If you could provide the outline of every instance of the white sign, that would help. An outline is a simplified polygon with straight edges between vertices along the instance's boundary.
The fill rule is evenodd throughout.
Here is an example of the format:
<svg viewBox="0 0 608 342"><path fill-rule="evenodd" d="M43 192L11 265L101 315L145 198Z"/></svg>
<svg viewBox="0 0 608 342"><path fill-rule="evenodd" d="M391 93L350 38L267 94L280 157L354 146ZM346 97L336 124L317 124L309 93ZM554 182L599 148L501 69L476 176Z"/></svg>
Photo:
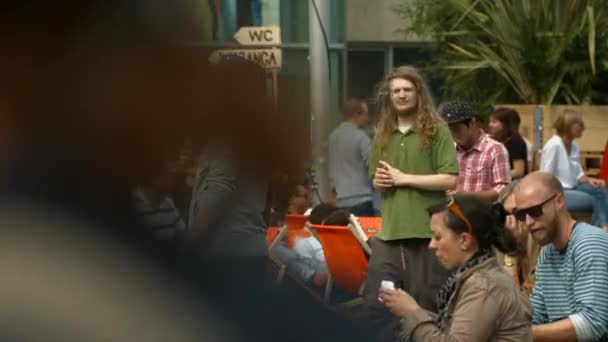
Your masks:
<svg viewBox="0 0 608 342"><path fill-rule="evenodd" d="M252 26L248 27L242 27L235 33L234 37L237 42L242 45L251 46L276 46L281 44L281 40L280 29L278 26Z"/></svg>
<svg viewBox="0 0 608 342"><path fill-rule="evenodd" d="M218 63L224 58L231 56L237 56L254 62L266 69L280 69L282 65L282 50L277 48L269 48L267 49L245 49L223 50L217 50L212 53L208 60L212 63Z"/></svg>

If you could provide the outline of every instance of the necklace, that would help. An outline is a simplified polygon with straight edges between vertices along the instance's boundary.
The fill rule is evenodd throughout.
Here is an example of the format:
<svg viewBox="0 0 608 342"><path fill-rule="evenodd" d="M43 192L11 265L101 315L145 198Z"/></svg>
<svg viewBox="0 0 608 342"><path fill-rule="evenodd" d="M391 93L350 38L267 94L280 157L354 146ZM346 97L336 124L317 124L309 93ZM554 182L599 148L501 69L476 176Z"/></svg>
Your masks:
<svg viewBox="0 0 608 342"><path fill-rule="evenodd" d="M571 231L569 235L569 238L567 242L565 247L562 249L558 249L558 252L561 254L567 253L566 252L568 248L569 242L571 238L575 228L576 228L579 223L578 221L575 221L571 229Z"/></svg>

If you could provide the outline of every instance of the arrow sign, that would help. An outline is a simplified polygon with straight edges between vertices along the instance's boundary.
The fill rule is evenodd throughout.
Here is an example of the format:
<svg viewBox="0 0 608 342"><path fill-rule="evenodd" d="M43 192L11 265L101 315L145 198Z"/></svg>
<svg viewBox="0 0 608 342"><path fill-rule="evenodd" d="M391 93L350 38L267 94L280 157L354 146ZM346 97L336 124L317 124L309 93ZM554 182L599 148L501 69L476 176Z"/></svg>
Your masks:
<svg viewBox="0 0 608 342"><path fill-rule="evenodd" d="M216 50L209 56L209 62L216 64L225 58L229 58L231 56L237 56L254 62L266 69L280 69L282 65L282 50L277 48L269 48L267 49L245 49L223 50Z"/></svg>
<svg viewBox="0 0 608 342"><path fill-rule="evenodd" d="M248 27L242 27L235 33L234 37L237 42L242 45L251 46L276 46L281 44L280 28L277 26L250 26Z"/></svg>

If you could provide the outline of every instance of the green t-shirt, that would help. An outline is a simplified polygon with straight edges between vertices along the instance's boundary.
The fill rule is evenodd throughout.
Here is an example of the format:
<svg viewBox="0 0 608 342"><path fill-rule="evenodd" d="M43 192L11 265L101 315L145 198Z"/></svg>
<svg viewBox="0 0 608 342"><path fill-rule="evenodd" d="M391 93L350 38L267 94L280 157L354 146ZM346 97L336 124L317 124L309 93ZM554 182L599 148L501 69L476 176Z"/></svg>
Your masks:
<svg viewBox="0 0 608 342"><path fill-rule="evenodd" d="M369 166L370 177L373 179L376 169L379 165L378 161L383 160L404 173L418 175L441 174L453 174L457 175L459 171L455 147L449 130L445 124L440 124L431 145L428 149L423 149L418 135L412 128L404 134L396 129L391 136L384 154L381 159L376 139L374 139ZM438 204L446 198L446 191L434 191L424 190L408 187L399 187L386 191L383 195L383 201L381 210L383 219L382 229L376 236L382 240L393 240L413 238L431 238L430 219L427 209Z"/></svg>

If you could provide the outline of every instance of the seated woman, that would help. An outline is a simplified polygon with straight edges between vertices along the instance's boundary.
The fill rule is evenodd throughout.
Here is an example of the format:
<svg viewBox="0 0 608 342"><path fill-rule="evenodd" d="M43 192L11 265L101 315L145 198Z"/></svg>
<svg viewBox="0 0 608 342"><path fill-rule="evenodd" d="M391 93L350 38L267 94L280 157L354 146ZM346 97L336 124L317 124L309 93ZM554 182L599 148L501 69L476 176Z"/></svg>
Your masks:
<svg viewBox="0 0 608 342"><path fill-rule="evenodd" d="M273 252L281 262L286 264L288 273L314 288L323 288L328 280L329 275L323 249L319 241L314 236L296 239L293 249L289 248L286 238L275 246ZM313 209L309 218L310 224L326 224L326 221L333 225L349 225L348 212L341 210L335 206L330 204L320 204Z"/></svg>
<svg viewBox="0 0 608 342"><path fill-rule="evenodd" d="M282 241L275 246L274 253L279 260L287 267L287 272L293 277L297 278L305 285L320 295L324 294L326 284L329 278L329 273L323 249L320 243L316 238L312 236L308 238L301 238L296 240L294 248L290 249L286 241ZM313 209L309 218L310 224L317 224L343 226L349 225L350 212L342 210L330 204L320 204ZM332 289L332 302L338 303L353 299L353 295L342 289L339 285L334 283Z"/></svg>
<svg viewBox="0 0 608 342"><path fill-rule="evenodd" d="M553 173L560 181L565 191L566 205L569 211L585 211L592 210L592 224L608 231L608 193L606 189L606 184L603 180L589 177L585 175L580 163L580 148L574 140L581 137L584 130L584 123L581 114L570 110L564 110L558 117L554 124L556 134L545 143L541 152L540 171Z"/></svg>
<svg viewBox="0 0 608 342"><path fill-rule="evenodd" d="M491 137L504 145L508 152L512 179L520 179L528 173L528 149L526 143L518 131L520 119L517 111L509 108L498 108L489 115L489 132Z"/></svg>
<svg viewBox="0 0 608 342"><path fill-rule="evenodd" d="M379 299L395 315L401 318L402 328L401 337L404 341L531 341L531 326L532 310L530 304L517 287L510 276L498 263L494 254L494 247L507 254L517 248L517 242L511 233L504 228L505 214L504 208L499 205L493 207L474 197L466 195L456 195L448 205L431 208L431 228L433 235L430 246L443 266L453 272L438 294L438 306L440 310L438 315L422 309L410 295L399 289L381 289Z"/></svg>
<svg viewBox="0 0 608 342"><path fill-rule="evenodd" d="M503 261L506 269L520 286L524 294L529 295L535 283L535 274L536 264L540 250L540 245L532 239L524 223L517 221L512 213L515 208L514 190L519 182L515 181L507 186L500 195L498 200L504 207L507 215L505 227L510 230L519 242L519 246L518 251L504 256L499 262Z"/></svg>

